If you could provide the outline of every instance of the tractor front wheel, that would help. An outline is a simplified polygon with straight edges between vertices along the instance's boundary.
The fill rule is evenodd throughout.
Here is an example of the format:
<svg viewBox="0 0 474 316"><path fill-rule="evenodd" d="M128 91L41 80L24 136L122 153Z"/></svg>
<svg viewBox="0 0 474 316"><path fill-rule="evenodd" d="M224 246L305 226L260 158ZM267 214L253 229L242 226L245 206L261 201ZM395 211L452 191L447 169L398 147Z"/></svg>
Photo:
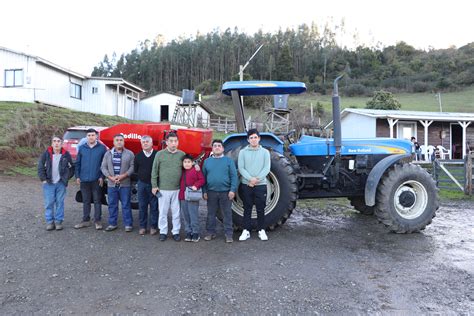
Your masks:
<svg viewBox="0 0 474 316"><path fill-rule="evenodd" d="M375 214L381 222L387 226L392 232L401 233L409 233L418 232L430 224L439 206L438 190L434 181L430 174L419 166L412 164L398 164L391 168L381 181L377 189L376 204Z"/></svg>

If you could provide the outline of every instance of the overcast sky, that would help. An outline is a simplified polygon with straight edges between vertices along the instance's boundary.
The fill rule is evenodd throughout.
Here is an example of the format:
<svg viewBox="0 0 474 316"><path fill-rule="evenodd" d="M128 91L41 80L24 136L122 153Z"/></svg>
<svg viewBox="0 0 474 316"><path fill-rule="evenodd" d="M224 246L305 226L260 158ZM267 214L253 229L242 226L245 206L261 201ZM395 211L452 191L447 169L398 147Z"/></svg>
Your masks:
<svg viewBox="0 0 474 316"><path fill-rule="evenodd" d="M332 20L337 24L344 18L347 36L339 38L343 45L354 46L353 34L358 34L358 42L373 46L380 42L385 46L390 45L402 40L418 48L446 48L452 45L459 47L474 41L474 19L472 15L473 4L466 0L458 1L442 1L408 0L388 1L376 0L302 1L275 1L257 0L217 1L205 0L183 1L153 1L85 0L69 1L37 0L33 1L9 0L1 3L0 18L0 46L18 50L42 57L72 70L88 75L105 54L129 52L141 41L154 38L158 34L163 34L168 41L182 35L186 36L193 35L198 31L205 33L218 27L222 30L237 27L241 30L252 34L260 28L265 32L272 32L281 28L294 27L300 24L314 22L320 25Z"/></svg>

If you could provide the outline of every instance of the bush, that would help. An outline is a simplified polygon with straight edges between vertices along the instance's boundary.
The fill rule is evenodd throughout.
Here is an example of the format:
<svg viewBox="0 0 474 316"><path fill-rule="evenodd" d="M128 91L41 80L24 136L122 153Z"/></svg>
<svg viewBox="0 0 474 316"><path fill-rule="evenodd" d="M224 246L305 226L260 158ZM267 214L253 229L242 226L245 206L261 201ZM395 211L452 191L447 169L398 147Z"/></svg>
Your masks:
<svg viewBox="0 0 474 316"><path fill-rule="evenodd" d="M209 95L219 91L220 85L218 81L209 79L202 82L195 88L196 92L201 94L204 95Z"/></svg>
<svg viewBox="0 0 474 316"><path fill-rule="evenodd" d="M394 96L391 92L381 90L379 91L375 91L373 96L372 99L367 102L366 108L369 109L396 110L398 110L402 107L400 103Z"/></svg>
<svg viewBox="0 0 474 316"><path fill-rule="evenodd" d="M360 96L367 95L368 91L368 90L364 85L360 84L351 84L345 87L344 87L343 91L344 95L349 97L356 96Z"/></svg>
<svg viewBox="0 0 474 316"><path fill-rule="evenodd" d="M433 87L432 84L431 84L427 82L418 81L414 83L413 82L412 88L413 92L419 93L424 92L431 91Z"/></svg>

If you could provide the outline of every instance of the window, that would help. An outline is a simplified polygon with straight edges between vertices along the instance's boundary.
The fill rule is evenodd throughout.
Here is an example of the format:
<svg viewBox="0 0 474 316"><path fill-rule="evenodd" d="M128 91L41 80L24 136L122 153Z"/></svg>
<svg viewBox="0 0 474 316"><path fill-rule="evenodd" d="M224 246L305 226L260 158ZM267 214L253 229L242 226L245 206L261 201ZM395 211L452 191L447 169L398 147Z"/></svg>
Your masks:
<svg viewBox="0 0 474 316"><path fill-rule="evenodd" d="M5 82L4 86L7 87L16 87L23 86L23 69L12 69L8 70L5 70Z"/></svg>
<svg viewBox="0 0 474 316"><path fill-rule="evenodd" d="M72 98L81 99L82 97L82 86L78 84L72 83L71 81L70 86L70 95Z"/></svg>
<svg viewBox="0 0 474 316"><path fill-rule="evenodd" d="M98 87L92 87L92 94L98 94Z"/></svg>

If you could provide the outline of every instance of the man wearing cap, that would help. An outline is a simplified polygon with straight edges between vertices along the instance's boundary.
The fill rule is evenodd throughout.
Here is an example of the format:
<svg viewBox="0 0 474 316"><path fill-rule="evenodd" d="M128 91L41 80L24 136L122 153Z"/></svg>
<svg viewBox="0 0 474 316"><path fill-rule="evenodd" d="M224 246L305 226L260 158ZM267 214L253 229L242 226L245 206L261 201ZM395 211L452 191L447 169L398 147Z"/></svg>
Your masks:
<svg viewBox="0 0 474 316"><path fill-rule="evenodd" d="M80 186L83 202L83 217L81 222L73 227L79 229L91 226L90 225L91 201L94 205L94 217L95 227L98 231L103 228L101 221L102 212L101 205L103 179L103 175L100 169L103 158L106 152L106 147L97 141L97 131L92 128L87 130L87 142L78 147L78 151L75 168L76 181Z"/></svg>

